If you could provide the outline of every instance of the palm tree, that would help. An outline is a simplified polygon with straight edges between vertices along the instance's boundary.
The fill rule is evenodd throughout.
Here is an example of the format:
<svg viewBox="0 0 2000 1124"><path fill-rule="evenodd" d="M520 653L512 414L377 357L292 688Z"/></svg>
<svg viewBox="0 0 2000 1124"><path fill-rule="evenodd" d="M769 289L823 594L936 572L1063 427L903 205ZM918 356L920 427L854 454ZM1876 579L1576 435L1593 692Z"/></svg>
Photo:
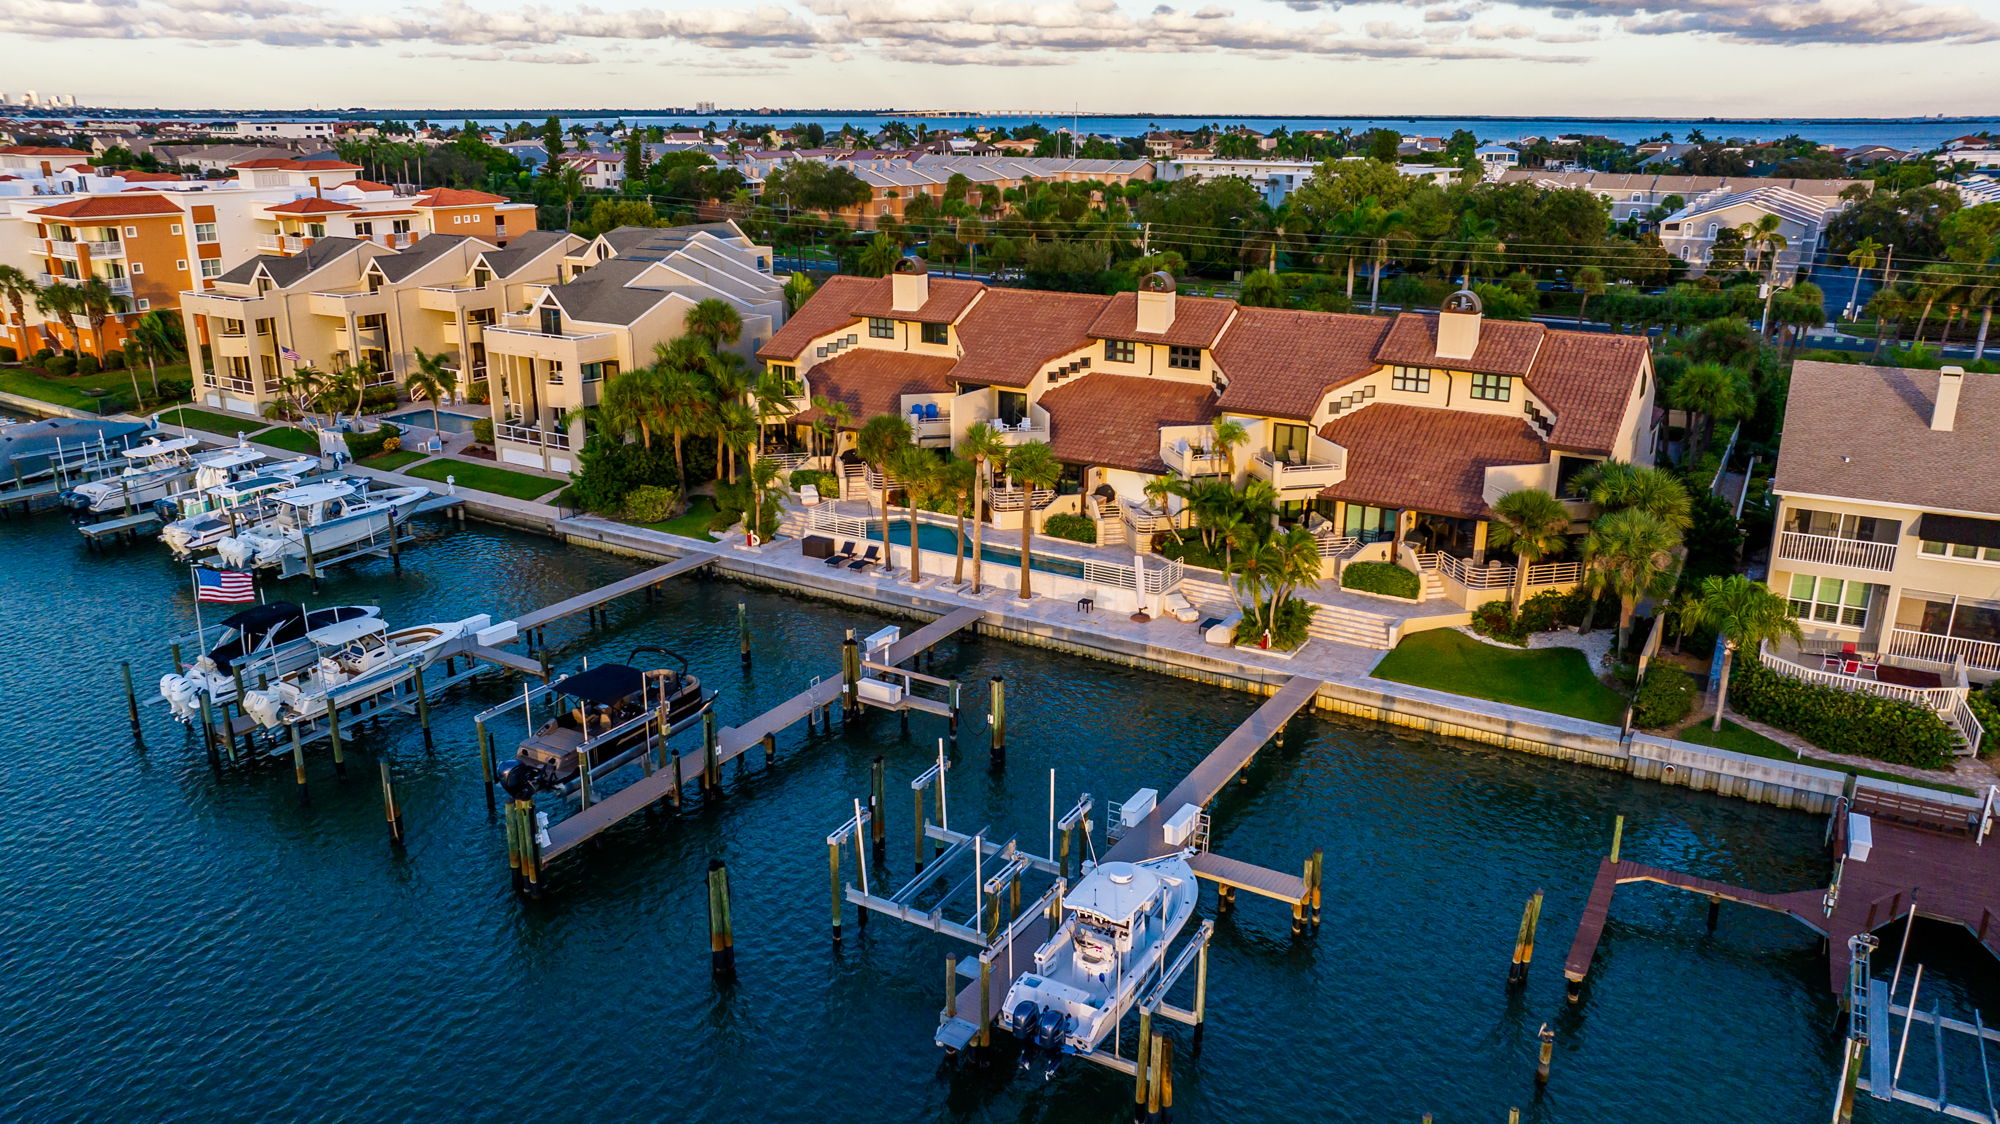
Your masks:
<svg viewBox="0 0 2000 1124"><path fill-rule="evenodd" d="M1856 271L1849 303L1849 309L1858 313L1859 289L1865 272L1876 267L1879 255L1884 248L1883 244L1879 242L1871 236L1858 241L1846 256L1846 260Z"/></svg>
<svg viewBox="0 0 2000 1124"><path fill-rule="evenodd" d="M1802 639L1802 630L1790 614L1788 602L1757 582L1743 575L1711 576L1703 581L1698 597L1687 603L1682 613L1683 628L1712 627L1724 640L1723 664L1716 708L1711 728L1719 731L1725 708L1734 654L1744 647L1755 649L1784 638Z"/></svg>
<svg viewBox="0 0 2000 1124"><path fill-rule="evenodd" d="M1254 617L1261 631L1276 627L1279 612L1299 588L1318 585L1322 565L1316 541L1302 526L1294 526L1285 533L1271 536L1248 553L1244 570L1244 583L1248 587Z"/></svg>
<svg viewBox="0 0 2000 1124"><path fill-rule="evenodd" d="M710 401L701 366L705 358L683 345L683 340L676 340L671 344L656 345L656 361L652 368L658 426L673 437L676 469L684 500L689 489L684 454L684 443L687 435L707 429Z"/></svg>
<svg viewBox="0 0 2000 1124"><path fill-rule="evenodd" d="M970 424L957 446L958 455L969 460L975 467L974 493L972 507L973 523L973 587L971 592L976 596L983 591L983 527L986 521L986 509L991 492L994 467L1004 459L1009 447L989 422L981 421Z"/></svg>
<svg viewBox="0 0 2000 1124"><path fill-rule="evenodd" d="M745 475L752 487L753 503L751 511L746 517L747 524L761 542L775 536L775 527L770 527L771 534L767 535L766 507L778 502L789 490L780 477L781 469L776 460L759 457L749 465ZM775 523L775 510L769 522Z"/></svg>
<svg viewBox="0 0 2000 1124"><path fill-rule="evenodd" d="M362 372L356 367L344 366L323 375L316 382L313 404L323 409L327 401L342 401L347 393L355 391L362 383Z"/></svg>
<svg viewBox="0 0 2000 1124"><path fill-rule="evenodd" d="M600 423L606 432L623 436L637 432L644 448L650 450L653 423L658 416L658 392L660 376L656 368L649 367L623 373L610 380L601 392L598 407Z"/></svg>
<svg viewBox="0 0 2000 1124"><path fill-rule="evenodd" d="M430 401L433 417L433 430L441 432L439 403L441 399L453 393L457 387L458 371L446 365L442 354L428 354L418 347L415 352L415 369L405 378L404 389L414 398L419 392Z"/></svg>
<svg viewBox="0 0 2000 1124"><path fill-rule="evenodd" d="M863 250L857 262L857 272L863 276L874 277L885 276L891 272L902 255L902 246L886 232L878 232Z"/></svg>
<svg viewBox="0 0 2000 1124"><path fill-rule="evenodd" d="M796 313L812 296L816 287L810 276L802 272L795 272L789 275L783 289L787 305L788 313Z"/></svg>
<svg viewBox="0 0 2000 1124"><path fill-rule="evenodd" d="M866 465L882 477L879 504L879 512L884 550L889 563L894 561L888 514L888 500L890 489L889 468L897 449L911 445L912 430L908 421L898 414L883 414L872 417L865 422L856 437L856 451ZM893 570L893 565L885 563L885 572Z"/></svg>
<svg viewBox="0 0 2000 1124"><path fill-rule="evenodd" d="M170 360L183 352L182 320L161 310L152 310L143 315L133 326L128 342L134 344L149 366L155 398L160 395L156 363L162 360Z"/></svg>
<svg viewBox="0 0 2000 1124"><path fill-rule="evenodd" d="M1006 472L1022 490L1023 500L1022 512L1021 571L1019 597L1024 600L1032 598L1030 583L1031 542L1034 529L1035 515L1033 495L1036 490L1052 488L1061 476L1061 465L1046 442L1030 441L1014 447L1007 455Z"/></svg>
<svg viewBox="0 0 2000 1124"><path fill-rule="evenodd" d="M1370 196L1351 209L1331 216L1326 227L1345 260L1346 292L1347 301L1352 302L1354 293L1355 262L1367 240L1371 212L1377 208L1377 200Z"/></svg>
<svg viewBox="0 0 2000 1124"><path fill-rule="evenodd" d="M34 350L29 345L25 308L28 301L36 298L40 288L25 272L12 265L0 264L0 298L4 298L11 307L15 324L20 327L24 352L21 358L27 358L26 352Z"/></svg>
<svg viewBox="0 0 2000 1124"><path fill-rule="evenodd" d="M1595 265L1587 265L1578 269L1572 279L1573 286L1580 294L1578 320L1580 324L1586 321L1585 312L1590 297L1603 295L1607 289L1604 269Z"/></svg>
<svg viewBox="0 0 2000 1124"><path fill-rule="evenodd" d="M1922 299L1922 312L1913 338L1915 343L1921 343L1926 323L1935 305L1942 300L1947 302L1961 282L1961 267L1939 263L1925 266L1916 273L1914 280L1918 294Z"/></svg>
<svg viewBox="0 0 2000 1124"><path fill-rule="evenodd" d="M903 490L910 538L910 557L909 578L913 585L922 582L921 547L916 510L921 505L927 506L940 498L939 463L936 452L910 443L893 449L890 459L890 465Z"/></svg>
<svg viewBox="0 0 2000 1124"><path fill-rule="evenodd" d="M1143 493L1149 502L1163 512L1170 512L1170 501L1177 497L1185 499L1188 493L1188 482L1170 467L1163 475L1149 477L1143 487ZM1169 518L1169 530L1176 543L1182 542L1177 521Z"/></svg>
<svg viewBox="0 0 2000 1124"><path fill-rule="evenodd" d="M809 400L817 415L811 424L815 436L822 441L830 469L835 445L835 436L839 431L851 427L853 422L852 412L845 402L814 393Z"/></svg>
<svg viewBox="0 0 2000 1124"><path fill-rule="evenodd" d="M742 326L740 316L735 308L727 302L718 298L705 298L688 309L684 316L683 326L686 333L704 341L711 351L720 351L725 343L734 344L740 339Z"/></svg>
<svg viewBox="0 0 2000 1124"><path fill-rule="evenodd" d="M73 353L81 351L82 336L76 318L81 310L81 291L77 285L62 280L42 287L35 297L36 304L45 315L57 317L69 330L71 344L65 349ZM60 346L62 341L57 339L53 341Z"/></svg>
<svg viewBox="0 0 2000 1124"><path fill-rule="evenodd" d="M965 527L967 512L976 498L978 489L978 467L971 461L961 456L942 463L935 475L936 494L950 505L955 518L956 554L953 587L962 587L965 582L964 572L966 549Z"/></svg>
<svg viewBox="0 0 2000 1124"><path fill-rule="evenodd" d="M1688 367L1670 389L1669 397L1674 405L1702 419L1700 449L1712 442L1715 423L1719 420L1732 420L1747 416L1754 408L1754 399L1747 375L1737 369L1713 363L1699 363Z"/></svg>
<svg viewBox="0 0 2000 1124"><path fill-rule="evenodd" d="M1455 241L1460 250L1462 265L1463 287L1469 289L1473 286L1472 267L1482 256L1505 251L1498 237L1499 223L1497 219L1483 218L1468 211L1460 215Z"/></svg>
<svg viewBox="0 0 2000 1124"><path fill-rule="evenodd" d="M1242 423L1228 418L1217 418L1211 425L1211 436L1214 449L1224 457L1229 479L1234 480L1236 470L1235 449L1247 442L1249 435L1247 429Z"/></svg>
<svg viewBox="0 0 2000 1124"><path fill-rule="evenodd" d="M76 310L85 317L90 326L96 353L101 357L105 354L103 326L113 314L122 312L127 303L124 298L113 292L105 278L92 276L77 287Z"/></svg>
<svg viewBox="0 0 2000 1124"><path fill-rule="evenodd" d="M1678 478L1665 470L1608 459L1577 474L1571 485L1604 512L1636 509L1644 511L1658 519L1677 535L1692 527L1691 501L1685 486Z"/></svg>
<svg viewBox="0 0 2000 1124"><path fill-rule="evenodd" d="M1370 313L1379 312L1379 291L1382 272L1386 265L1391 241L1401 232L1408 222L1407 214L1400 210L1389 210L1378 205L1370 210L1363 234L1373 247L1373 268L1371 278Z"/></svg>
<svg viewBox="0 0 2000 1124"><path fill-rule="evenodd" d="M1610 512L1596 520L1584 541L1583 554L1585 564L1603 575L1603 585L1620 599L1617 653L1623 653L1629 641L1630 624L1640 598L1658 593L1673 564L1673 551L1680 543L1680 535L1650 512L1634 508Z"/></svg>
<svg viewBox="0 0 2000 1124"><path fill-rule="evenodd" d="M575 203L585 192L585 184L581 170L575 165L565 163L556 168L552 177L552 188L563 199L565 219L564 224L566 228L573 225L573 212Z"/></svg>
<svg viewBox="0 0 2000 1124"><path fill-rule="evenodd" d="M694 339L704 356L700 370L709 394L708 422L717 443L718 457L724 468L724 478L733 483L736 479L735 452L755 439L756 416L743 400L751 385L750 376L740 356L729 352L715 353L708 351L705 341Z"/></svg>
<svg viewBox="0 0 2000 1124"><path fill-rule="evenodd" d="M1515 578L1510 593L1510 612L1517 621L1526 590L1529 566L1541 560L1559 553L1565 548L1570 514L1556 497L1540 489L1520 489L1504 494L1492 504L1495 517L1490 537L1491 545L1501 549L1511 548L1517 559Z"/></svg>

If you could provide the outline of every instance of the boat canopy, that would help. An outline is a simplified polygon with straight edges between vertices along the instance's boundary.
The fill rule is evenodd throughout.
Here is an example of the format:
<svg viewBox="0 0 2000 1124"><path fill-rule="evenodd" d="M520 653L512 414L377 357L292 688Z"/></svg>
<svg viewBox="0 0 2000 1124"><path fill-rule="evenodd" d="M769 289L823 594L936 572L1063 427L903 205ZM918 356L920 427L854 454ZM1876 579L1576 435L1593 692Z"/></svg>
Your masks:
<svg viewBox="0 0 2000 1124"><path fill-rule="evenodd" d="M305 634L313 643L326 647L337 647L363 639L371 635L386 632L387 625L381 618L372 616L351 618L323 626Z"/></svg>
<svg viewBox="0 0 2000 1124"><path fill-rule="evenodd" d="M1078 912L1088 913L1114 924L1127 924L1146 907L1162 886L1162 878L1152 870L1127 862L1106 862L1095 867L1090 875L1081 880L1064 901L1064 905Z"/></svg>
<svg viewBox="0 0 2000 1124"><path fill-rule="evenodd" d="M300 507L310 506L324 501L347 497L355 492L353 485L343 482L313 484L292 488L273 497L277 501Z"/></svg>
<svg viewBox="0 0 2000 1124"><path fill-rule="evenodd" d="M642 670L627 665L612 663L605 663L562 679L555 686L558 691L585 702L603 705L615 702L640 692L643 682Z"/></svg>
<svg viewBox="0 0 2000 1124"><path fill-rule="evenodd" d="M179 453L199 446L199 441L193 438L180 438L162 441L155 438L137 446L123 450L122 455L130 459L140 460Z"/></svg>
<svg viewBox="0 0 2000 1124"><path fill-rule="evenodd" d="M260 632L287 620L302 617L304 611L299 605L286 601L275 601L250 607L229 616L221 622L223 626L245 632Z"/></svg>
<svg viewBox="0 0 2000 1124"><path fill-rule="evenodd" d="M255 449L243 447L233 447L202 455L197 458L204 468L234 468L256 463L267 458L267 454Z"/></svg>
<svg viewBox="0 0 2000 1124"><path fill-rule="evenodd" d="M295 487L296 483L292 478L280 476L257 476L214 486L208 489L209 494L221 499L230 500L238 499L274 489Z"/></svg>

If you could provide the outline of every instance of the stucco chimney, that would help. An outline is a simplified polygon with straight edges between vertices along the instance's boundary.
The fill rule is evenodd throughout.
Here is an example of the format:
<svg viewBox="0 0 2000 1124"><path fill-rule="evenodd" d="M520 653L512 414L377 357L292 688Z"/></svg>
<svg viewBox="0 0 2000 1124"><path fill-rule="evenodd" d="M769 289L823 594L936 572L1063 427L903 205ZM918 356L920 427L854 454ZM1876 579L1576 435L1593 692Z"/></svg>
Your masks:
<svg viewBox="0 0 2000 1124"><path fill-rule="evenodd" d="M1478 296L1469 290L1460 290L1447 298L1440 312L1437 328L1436 354L1439 358L1468 359L1474 355L1478 346L1484 308Z"/></svg>
<svg viewBox="0 0 2000 1124"><path fill-rule="evenodd" d="M914 312L922 308L929 298L927 265L921 257L905 257L898 260L891 274L892 290L892 310L900 312Z"/></svg>
<svg viewBox="0 0 2000 1124"><path fill-rule="evenodd" d="M1949 431L1953 430L1965 372L1961 366L1945 366L1940 370L1937 394L1930 422L1930 428L1935 431Z"/></svg>
<svg viewBox="0 0 2000 1124"><path fill-rule="evenodd" d="M1176 283L1170 274L1163 271L1149 274L1140 279L1136 299L1136 330L1145 333L1163 333L1169 329L1175 317Z"/></svg>

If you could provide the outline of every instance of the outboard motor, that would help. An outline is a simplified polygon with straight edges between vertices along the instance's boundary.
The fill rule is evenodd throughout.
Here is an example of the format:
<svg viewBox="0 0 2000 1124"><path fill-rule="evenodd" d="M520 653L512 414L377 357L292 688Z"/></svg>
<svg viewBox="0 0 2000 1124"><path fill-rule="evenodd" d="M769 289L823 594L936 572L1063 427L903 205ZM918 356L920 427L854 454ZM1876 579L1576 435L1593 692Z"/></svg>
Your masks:
<svg viewBox="0 0 2000 1124"><path fill-rule="evenodd" d="M1019 1070L1027 1073L1032 1067L1035 1043L1035 1031L1040 1011L1034 1001L1024 999L1017 1004L1011 1013L1006 1028L1020 1041Z"/></svg>
<svg viewBox="0 0 2000 1124"><path fill-rule="evenodd" d="M173 522L179 518L179 505L174 499L164 497L155 501L152 505L152 510L164 523Z"/></svg>
<svg viewBox="0 0 2000 1124"><path fill-rule="evenodd" d="M1041 1013L1035 1034L1035 1044L1046 1051L1047 1056L1044 1068L1044 1081L1052 1079L1062 1054L1063 1041L1072 1020L1067 1014L1051 1009L1045 1009Z"/></svg>
<svg viewBox="0 0 2000 1124"><path fill-rule="evenodd" d="M557 782L552 768L523 761L517 759L501 768L498 779L500 785L510 798L518 800L531 800L536 793L557 788Z"/></svg>

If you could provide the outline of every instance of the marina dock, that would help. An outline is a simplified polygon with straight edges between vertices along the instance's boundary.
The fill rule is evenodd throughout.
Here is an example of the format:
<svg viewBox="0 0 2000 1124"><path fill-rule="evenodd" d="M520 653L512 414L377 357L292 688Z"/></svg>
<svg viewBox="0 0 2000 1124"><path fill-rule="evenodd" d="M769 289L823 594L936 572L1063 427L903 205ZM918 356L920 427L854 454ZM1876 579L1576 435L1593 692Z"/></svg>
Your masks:
<svg viewBox="0 0 2000 1124"><path fill-rule="evenodd" d="M523 636L529 635L553 622L584 612L592 613L609 602L636 592L649 591L671 579L713 563L717 558L713 553L697 550L685 556L523 615L512 622Z"/></svg>

